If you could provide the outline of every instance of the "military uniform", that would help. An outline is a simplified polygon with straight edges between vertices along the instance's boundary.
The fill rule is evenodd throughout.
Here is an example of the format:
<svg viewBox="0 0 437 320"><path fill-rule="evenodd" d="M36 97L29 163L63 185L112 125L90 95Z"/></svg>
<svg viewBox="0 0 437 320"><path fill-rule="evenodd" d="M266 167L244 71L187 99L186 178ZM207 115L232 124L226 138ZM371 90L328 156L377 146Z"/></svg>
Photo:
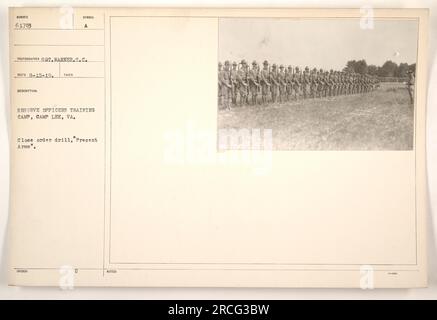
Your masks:
<svg viewBox="0 0 437 320"><path fill-rule="evenodd" d="M292 80L293 92L296 100L299 98L301 90L302 80L302 75L298 67L296 67L295 70L294 75L293 73Z"/></svg>
<svg viewBox="0 0 437 320"><path fill-rule="evenodd" d="M342 93L343 95L347 95L349 90L348 89L347 73L346 72L342 72Z"/></svg>
<svg viewBox="0 0 437 320"><path fill-rule="evenodd" d="M329 72L329 74L327 76L328 93L329 96L333 96L333 88L334 82L333 75L333 71L332 68Z"/></svg>
<svg viewBox="0 0 437 320"><path fill-rule="evenodd" d="M318 86L317 87L317 93L319 98L320 98L324 96L325 82L324 76L324 72L321 68L318 73L317 82Z"/></svg>
<svg viewBox="0 0 437 320"><path fill-rule="evenodd" d="M323 97L327 97L328 96L329 88L329 75L328 71L325 71L323 75Z"/></svg>
<svg viewBox="0 0 437 320"><path fill-rule="evenodd" d="M222 64L220 61L218 64L218 105L220 109L222 105L222 85L220 79L220 74L222 71Z"/></svg>
<svg viewBox="0 0 437 320"><path fill-rule="evenodd" d="M365 91L365 82L364 75L359 75L360 92L360 93L364 93Z"/></svg>
<svg viewBox="0 0 437 320"><path fill-rule="evenodd" d="M285 77L286 77L284 70L284 66L282 65L281 64L279 68L280 70L277 75L277 79L279 88L279 102L281 103L285 101L286 91L286 81Z"/></svg>
<svg viewBox="0 0 437 320"><path fill-rule="evenodd" d="M358 91L358 78L356 74L354 74L353 77L353 94L356 94Z"/></svg>
<svg viewBox="0 0 437 320"><path fill-rule="evenodd" d="M293 70L291 66L288 66L288 68L286 72L285 73L286 94L286 100L289 101L291 100L293 87Z"/></svg>
<svg viewBox="0 0 437 320"><path fill-rule="evenodd" d="M339 75L339 93L340 95L344 95L346 92L345 93L346 85L346 81L344 72L340 72Z"/></svg>
<svg viewBox="0 0 437 320"><path fill-rule="evenodd" d="M236 80L238 91L240 98L240 106L241 106L246 103L247 99L247 95L248 85L246 79L247 79L246 68L246 64L244 60L241 63L242 66L237 72Z"/></svg>
<svg viewBox="0 0 437 320"><path fill-rule="evenodd" d="M310 69L306 66L303 72L298 68L279 66L273 63L270 70L268 60L264 61L262 71L254 60L251 69L245 60L241 60L241 69L235 61L232 65L226 60L224 71L219 61L218 68L219 79L218 84L218 106L230 109L231 105L239 102L240 105L249 104L255 105L259 102L257 98L260 91L262 98L263 105L270 101L274 103L279 102L289 101L294 97L297 101L302 95L304 99L310 97L314 98L331 97L339 95L368 93L379 88L379 80L376 76L365 74L358 74L347 68L342 71ZM409 78L407 84L411 101L414 101L414 72L409 72Z"/></svg>
<svg viewBox="0 0 437 320"><path fill-rule="evenodd" d="M232 88L231 77L229 67L230 64L229 61L226 61L224 66L224 70L222 70L219 74L219 81L221 88L221 95L223 100L223 104L225 108L225 109L230 110L231 108L231 98Z"/></svg>
<svg viewBox="0 0 437 320"><path fill-rule="evenodd" d="M315 98L316 97L317 87L318 86L317 73L316 69L314 69L311 71L310 82L310 92L311 98Z"/></svg>
<svg viewBox="0 0 437 320"><path fill-rule="evenodd" d="M251 93L251 101L252 105L256 105L257 103L257 95L259 86L258 77L258 72L257 65L256 61L253 61L252 65L252 69L248 72L247 80L248 80L250 95Z"/></svg>
<svg viewBox="0 0 437 320"><path fill-rule="evenodd" d="M276 64L272 64L272 69L270 73L270 81L271 85L270 87L272 99L272 102L275 103L277 102L278 91L279 89L278 74Z"/></svg>
<svg viewBox="0 0 437 320"><path fill-rule="evenodd" d="M261 86L262 100L263 104L267 103L269 90L270 86L270 74L268 68L268 62L264 60L263 65L264 66L259 75L259 81Z"/></svg>
<svg viewBox="0 0 437 320"><path fill-rule="evenodd" d="M408 90L410 98L411 103L414 103L414 99L415 81L415 75L413 71L409 70L408 73L408 80L407 84L408 86Z"/></svg>
<svg viewBox="0 0 437 320"><path fill-rule="evenodd" d="M232 86L231 90L232 104L235 105L236 105L237 101L237 83L236 81L238 69L237 71L237 63L234 61L232 64L232 70L230 71L231 81L231 86Z"/></svg>
<svg viewBox="0 0 437 320"><path fill-rule="evenodd" d="M344 87L345 85L344 93L347 95L351 94L351 88L352 84L351 80L351 76L347 71L344 75Z"/></svg>
<svg viewBox="0 0 437 320"><path fill-rule="evenodd" d="M311 81L308 67L306 67L304 73L303 71L302 80L302 87L303 95L304 99L308 98L310 93Z"/></svg>

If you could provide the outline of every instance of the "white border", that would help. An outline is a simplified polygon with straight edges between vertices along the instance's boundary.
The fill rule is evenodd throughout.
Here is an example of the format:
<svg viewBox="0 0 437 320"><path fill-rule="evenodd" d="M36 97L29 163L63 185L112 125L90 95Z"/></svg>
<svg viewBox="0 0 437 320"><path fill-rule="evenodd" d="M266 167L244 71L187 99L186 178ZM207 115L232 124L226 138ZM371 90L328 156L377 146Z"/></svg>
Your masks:
<svg viewBox="0 0 437 320"><path fill-rule="evenodd" d="M404 299L424 299L437 297L437 256L436 252L437 240L436 236L437 230L437 155L437 94L435 90L428 90L427 117L427 146L429 206L430 210L428 234L429 287L425 289L374 290L346 289L275 289L185 288L174 289L170 288L80 288L70 291L62 291L57 288L16 288L7 286L7 265L5 248L6 230L8 215L9 185L9 147L8 143L9 121L9 91L8 6L53 6L58 5L89 6L91 2L74 0L66 1L34 2L3 0L0 5L0 194L0 299L129 299L320 299L324 298L337 299L385 299L389 298ZM345 0L340 1L326 0L275 0L271 1L247 0L234 1L230 0L218 1L181 1L174 0L154 1L140 0L134 1L94 0L92 6L212 6L263 7L278 6L332 8L369 6L392 8L430 8L429 59L429 88L437 88L437 65L435 61L437 46L437 2L433 0L386 0L381 7L381 1Z"/></svg>

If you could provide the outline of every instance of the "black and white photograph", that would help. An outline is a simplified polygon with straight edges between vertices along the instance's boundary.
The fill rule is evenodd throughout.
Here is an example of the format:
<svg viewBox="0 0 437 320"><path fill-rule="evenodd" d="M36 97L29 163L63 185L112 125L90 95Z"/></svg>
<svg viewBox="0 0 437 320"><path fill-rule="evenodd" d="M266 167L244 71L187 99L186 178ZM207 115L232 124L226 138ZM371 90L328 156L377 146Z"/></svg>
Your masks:
<svg viewBox="0 0 437 320"><path fill-rule="evenodd" d="M373 0L309 1L227 3L155 4L135 1L128 6L80 5L75 1L27 6L15 0L0 2L2 40L0 71L0 100L0 151L0 241L0 300L36 299L140 299L160 302L144 309L147 318L256 318L275 319L296 313L286 300L382 299L435 299L437 295L437 139L437 59L437 6L423 0L393 0L389 6Z"/></svg>
<svg viewBox="0 0 437 320"><path fill-rule="evenodd" d="M372 19L367 21L357 18L222 18L219 23L218 100L218 130L249 130L253 129L272 130L272 150L412 150L414 146L414 122L415 80L417 52L418 24L415 19ZM238 145L225 148L245 149Z"/></svg>

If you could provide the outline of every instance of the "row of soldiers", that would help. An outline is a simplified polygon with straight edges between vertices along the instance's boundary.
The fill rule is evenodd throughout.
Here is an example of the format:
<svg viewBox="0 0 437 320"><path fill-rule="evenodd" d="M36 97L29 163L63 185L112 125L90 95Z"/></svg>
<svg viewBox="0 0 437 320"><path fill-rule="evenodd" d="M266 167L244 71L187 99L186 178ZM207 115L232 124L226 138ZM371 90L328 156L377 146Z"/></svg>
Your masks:
<svg viewBox="0 0 437 320"><path fill-rule="evenodd" d="M379 82L377 78L372 76L353 73L336 71L332 70L328 71L314 69L310 71L307 66L302 72L298 67L293 68L289 65L287 69L282 65L273 64L270 66L268 61L263 61L263 68L261 69L256 61L253 61L251 69L244 59L238 64L234 62L225 61L223 66L219 61L218 68L218 96L220 108L230 109L232 105L237 105L237 100L239 105L251 104L253 105L271 103L281 103L293 100L312 98L330 97L351 94L366 93L379 87ZM257 98L261 95L261 101Z"/></svg>

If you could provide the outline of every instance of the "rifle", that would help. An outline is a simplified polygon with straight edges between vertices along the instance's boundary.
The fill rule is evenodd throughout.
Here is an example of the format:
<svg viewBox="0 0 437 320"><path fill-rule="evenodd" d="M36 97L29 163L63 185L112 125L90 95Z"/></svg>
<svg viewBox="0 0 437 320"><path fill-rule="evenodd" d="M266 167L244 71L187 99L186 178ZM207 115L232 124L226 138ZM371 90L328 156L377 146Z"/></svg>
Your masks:
<svg viewBox="0 0 437 320"><path fill-rule="evenodd" d="M271 80L274 84L279 85L279 83L271 76ZM272 76L273 73L271 73Z"/></svg>
<svg viewBox="0 0 437 320"><path fill-rule="evenodd" d="M262 80L267 86L271 86L271 85L266 79L263 74L263 71L265 70L261 71L262 79ZM268 71L270 75L270 66L268 70Z"/></svg>
<svg viewBox="0 0 437 320"><path fill-rule="evenodd" d="M255 72L257 71L254 69L252 69L252 73L250 79L249 77L249 81L253 83L255 86L259 87L259 83L257 81L256 76L257 76Z"/></svg>

